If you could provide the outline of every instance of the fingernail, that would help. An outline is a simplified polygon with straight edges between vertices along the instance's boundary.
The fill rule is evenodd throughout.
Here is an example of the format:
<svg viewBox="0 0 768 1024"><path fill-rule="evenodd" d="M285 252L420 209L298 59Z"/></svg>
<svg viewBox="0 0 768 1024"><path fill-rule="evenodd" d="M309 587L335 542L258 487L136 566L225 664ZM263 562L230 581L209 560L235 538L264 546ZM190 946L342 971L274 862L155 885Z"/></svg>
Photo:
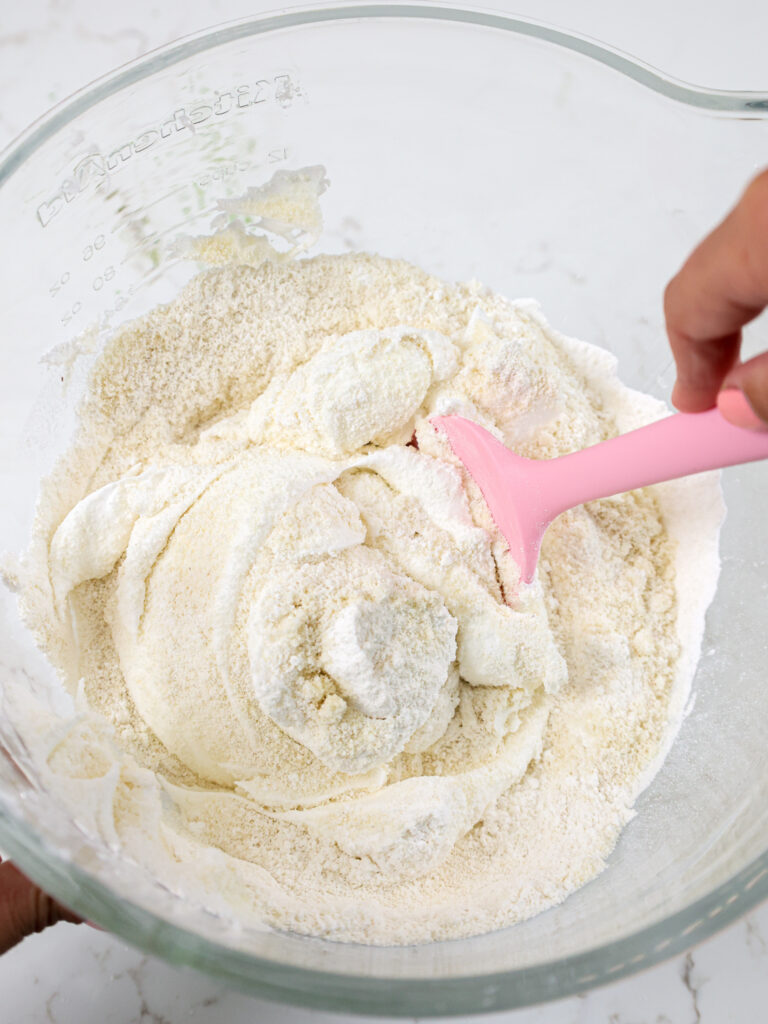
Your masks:
<svg viewBox="0 0 768 1024"><path fill-rule="evenodd" d="M760 431L768 431L768 425L754 411L746 395L739 387L729 387L720 391L717 398L717 406L724 418L734 425L742 428Z"/></svg>

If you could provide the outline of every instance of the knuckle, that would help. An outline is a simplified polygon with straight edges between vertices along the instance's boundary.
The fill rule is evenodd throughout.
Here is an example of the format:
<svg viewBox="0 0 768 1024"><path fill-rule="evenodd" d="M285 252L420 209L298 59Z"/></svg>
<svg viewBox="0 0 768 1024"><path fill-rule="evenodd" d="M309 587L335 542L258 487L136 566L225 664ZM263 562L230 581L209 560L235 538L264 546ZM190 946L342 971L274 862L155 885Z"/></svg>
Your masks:
<svg viewBox="0 0 768 1024"><path fill-rule="evenodd" d="M681 283L677 278L673 278L666 286L663 297L663 312L667 335L673 354L678 365L678 370L684 373L688 354L693 345L689 332L690 311L681 292Z"/></svg>
<svg viewBox="0 0 768 1024"><path fill-rule="evenodd" d="M750 182L743 195L742 204L745 212L750 220L758 220L763 226L768 225L768 169L765 169Z"/></svg>
<svg viewBox="0 0 768 1024"><path fill-rule="evenodd" d="M757 310L764 305L768 295L768 168L751 181L744 194L737 210L743 241L743 269L748 282L751 303Z"/></svg>
<svg viewBox="0 0 768 1024"><path fill-rule="evenodd" d="M34 912L33 931L40 932L57 921L56 908L54 902L47 894L36 888L34 891Z"/></svg>

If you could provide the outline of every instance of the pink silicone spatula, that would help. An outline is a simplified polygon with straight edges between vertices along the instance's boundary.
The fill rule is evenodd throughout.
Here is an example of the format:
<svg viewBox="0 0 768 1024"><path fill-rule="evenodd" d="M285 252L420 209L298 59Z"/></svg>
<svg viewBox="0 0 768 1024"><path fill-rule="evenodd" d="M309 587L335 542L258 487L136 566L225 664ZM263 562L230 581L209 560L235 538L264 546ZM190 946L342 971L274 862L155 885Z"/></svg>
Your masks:
<svg viewBox="0 0 768 1024"><path fill-rule="evenodd" d="M672 415L649 425L574 453L548 460L532 460L516 455L480 426L459 416L435 416L429 421L446 434L452 449L479 487L493 517L521 571L522 578L527 584L533 579L543 535L550 523L565 510L587 502L652 484L713 469L768 458L768 433L737 427L725 419L717 409L701 413Z"/></svg>

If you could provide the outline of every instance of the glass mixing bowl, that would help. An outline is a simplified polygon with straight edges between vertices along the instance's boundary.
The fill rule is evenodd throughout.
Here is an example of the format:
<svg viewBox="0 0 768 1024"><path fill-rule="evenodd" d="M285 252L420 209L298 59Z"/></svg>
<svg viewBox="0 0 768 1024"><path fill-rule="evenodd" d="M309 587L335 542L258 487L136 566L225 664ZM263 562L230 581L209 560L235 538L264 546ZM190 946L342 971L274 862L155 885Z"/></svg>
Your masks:
<svg viewBox="0 0 768 1024"><path fill-rule="evenodd" d="M0 283L3 371L0 377L0 548L10 552L25 547L38 484L72 431L72 392L89 358L59 345L97 322L107 329L169 297L195 269L174 259L171 244L178 233L207 231L217 199L266 181L276 169L323 163L333 184L323 200L326 226L320 249L368 249L406 258L448 279L479 278L508 297L535 295L557 328L615 351L626 383L666 397L674 375L659 308L664 283L768 154L768 94L724 93L685 86L603 46L539 25L489 13L434 6L379 4L298 10L225 26L153 53L82 91L31 127L0 161L0 212L6 255ZM233 931L215 915L187 906L140 867L84 834L42 785L6 706L0 724L0 843L32 878L74 909L141 948L178 964L189 964L253 993L299 1004L352 1011L420 1016L507 1008L558 998L634 972L702 940L768 894L768 702L766 698L768 559L766 466L728 470L724 481L729 513L722 535L723 574L710 614L690 711L664 767L644 794L604 873L562 905L510 930L468 940L404 948L365 948L267 931ZM0 672L65 710L54 675L19 622L14 597L2 589Z"/></svg>

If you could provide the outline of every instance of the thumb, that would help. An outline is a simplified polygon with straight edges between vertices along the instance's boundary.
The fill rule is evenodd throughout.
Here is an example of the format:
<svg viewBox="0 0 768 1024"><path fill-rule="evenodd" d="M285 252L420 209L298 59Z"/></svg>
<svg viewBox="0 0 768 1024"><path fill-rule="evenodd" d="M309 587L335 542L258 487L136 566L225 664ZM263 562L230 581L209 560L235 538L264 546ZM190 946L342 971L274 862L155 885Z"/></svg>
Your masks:
<svg viewBox="0 0 768 1024"><path fill-rule="evenodd" d="M737 366L727 374L717 398L717 405L725 419L737 426L760 430L768 430L768 351Z"/></svg>
<svg viewBox="0 0 768 1024"><path fill-rule="evenodd" d="M39 932L61 920L78 923L79 919L70 911L60 905L31 882L11 862L0 863L0 955L32 933Z"/></svg>

